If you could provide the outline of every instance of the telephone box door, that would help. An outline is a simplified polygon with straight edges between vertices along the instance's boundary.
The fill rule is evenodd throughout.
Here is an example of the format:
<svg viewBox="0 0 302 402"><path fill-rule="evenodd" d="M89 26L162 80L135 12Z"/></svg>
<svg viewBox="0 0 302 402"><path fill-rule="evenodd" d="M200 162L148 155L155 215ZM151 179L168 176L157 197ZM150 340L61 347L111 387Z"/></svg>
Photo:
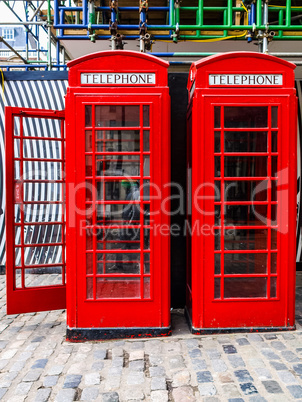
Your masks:
<svg viewBox="0 0 302 402"><path fill-rule="evenodd" d="M64 111L29 109L14 107L5 107L6 180L6 258L7 280L7 314L14 314L66 308L65 264L65 236L64 199Z"/></svg>
<svg viewBox="0 0 302 402"><path fill-rule="evenodd" d="M101 337L110 336L110 328L120 328L119 336L123 336L122 328L133 328L133 335L138 336L134 328L158 328L158 335L170 325L169 310L168 274L169 258L169 235L163 236L161 232L161 225L169 224L168 215L161 209L162 201L168 194L164 183L168 183L169 169L167 155L169 155L169 138L163 135L163 104L165 100L162 95L147 95L137 93L132 95L102 95L100 103L99 97L77 96L74 104L77 111L76 127L72 128L76 131L75 154L76 173L74 177L76 184L75 189L76 211L70 211L69 227L75 225L75 231L69 230L69 242L76 242L76 247L69 255L70 267L77 266L77 271L67 275L73 282L67 284L70 289L68 327L74 329L66 334L69 339L82 339L86 336L81 328L90 328L93 334L93 328L105 328Z"/></svg>
<svg viewBox="0 0 302 402"><path fill-rule="evenodd" d="M211 190L213 197L205 197L204 223L213 227L213 236L204 236L207 267L204 272L204 282L208 284L204 289L204 328L243 327L247 325L254 328L263 326L286 327L293 324L294 320L292 306L294 297L291 293L293 277L289 270L294 265L295 251L295 240L288 233L294 233L293 226L295 210L288 207L293 204L295 197L295 163L289 163L290 151L295 149L296 136L287 134L295 131L288 112L292 101L290 96L259 96L255 102L239 95L232 97L205 97L205 115L211 117L205 121L205 148L213 153L205 165L205 183L215 183ZM209 210L216 212L208 215Z"/></svg>

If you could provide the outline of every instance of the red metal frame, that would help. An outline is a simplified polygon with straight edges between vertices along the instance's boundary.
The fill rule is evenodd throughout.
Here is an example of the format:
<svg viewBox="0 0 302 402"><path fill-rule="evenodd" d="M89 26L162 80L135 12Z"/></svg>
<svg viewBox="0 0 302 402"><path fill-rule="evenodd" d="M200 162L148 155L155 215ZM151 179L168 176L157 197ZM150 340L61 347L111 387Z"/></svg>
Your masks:
<svg viewBox="0 0 302 402"><path fill-rule="evenodd" d="M71 206L67 219L67 275L68 279L67 300L67 309L68 339L74 339L73 334L78 339L91 336L84 329L96 329L92 337L97 338L107 337L103 330L123 330L130 328L129 337L135 328L162 328L162 334L170 327L169 252L169 237L155 232L160 225L169 225L169 216L161 211L161 201L170 195L166 185L170 178L169 96L167 85L167 63L152 57L133 52L116 52L103 52L83 58L71 63L68 93L66 100L67 126L67 142L70 146L67 155L67 202ZM80 73L92 71L137 72L151 71L156 74L156 85L145 87L128 86L124 87L80 86ZM139 200L126 201L122 199L105 199L106 183L116 184L126 179L142 183L148 180L159 188L162 196L152 199L152 186L150 200L144 200L142 185L139 190L140 194ZM137 106L139 110L139 122L133 126L108 127L95 125L95 109L100 106L111 107ZM125 249L120 239L116 250L108 249L97 250L100 243L109 247L115 241L98 240L97 230L107 230L112 223L118 231L127 228L140 228L140 237L127 243L139 244L139 248ZM159 211L146 226L144 219L144 213L140 213L140 220L126 224L117 219L109 221L105 218L107 209L125 205L130 203L136 205L143 211L145 206L149 206L151 211ZM96 163L111 157L110 162L123 158L123 162L140 162L139 169L135 175L107 175L104 169L96 174ZM114 133L139 131L139 150L134 151L107 149L106 137L111 136L111 142L114 146ZM126 254L134 256L133 262L139 254L140 270L133 273L109 272L106 267L114 262L120 263L119 256ZM91 183L95 189L97 183L102 183L103 199L97 200L95 191L86 199L86 186L82 183ZM76 212L85 210L91 206L100 206L102 213L99 219L94 207L92 217ZM144 248L144 229L150 229L150 250ZM91 125L85 127L85 106L91 110ZM150 157L150 175L144 174L144 157ZM149 108L150 125L144 124L143 115L144 106ZM143 271L145 255L150 255L150 272ZM150 150L144 150L144 135L149 132ZM84 153L87 134L92 139L91 148ZM92 229L94 236L86 246L86 232ZM96 255L101 258L102 271L98 273ZM104 280L101 293L97 293L97 282ZM107 297L120 288L121 297ZM93 260L92 270L87 262L87 256ZM87 296L89 289L87 282L92 284L92 293ZM96 132L100 132L101 140L97 144ZM86 159L90 163L87 176ZM77 109L77 115L72 114ZM79 191L73 190L78 186Z"/></svg>
<svg viewBox="0 0 302 402"><path fill-rule="evenodd" d="M6 175L6 245L7 289L7 314L13 314L66 308L65 261L65 229L64 206L64 174L61 179L54 180L31 178L25 178L27 161L33 165L37 162L57 162L61 164L61 174L64 170L65 139L64 132L64 111L41 110L13 107L5 107ZM35 118L57 120L61 122L61 131L54 137L47 137L44 132L37 136L33 136L24 132L26 123ZM28 157L24 154L27 144L33 145L43 141L44 146L48 142L56 141L61 143L61 159L51 158L47 159L40 156ZM57 221L50 219L46 222L36 219L25 222L27 205L38 209L49 204L60 205L62 209L61 220ZM47 243L27 242L25 238L25 228L35 231L51 225L56 225L55 227L61 231L61 240ZM28 263L28 251L35 252L36 247L45 248L49 253L50 247L60 247L62 254L62 261L58 263L46 263L32 264L32 257ZM61 272L61 284L45 284L35 288L32 283L27 284L27 275L44 272L50 267L57 267ZM58 186L62 201L41 201L34 196L35 191L41 191L41 187L51 183ZM17 118L19 121L19 128L14 129ZM21 262L17 262L17 255L21 255ZM20 275L21 284L17 280L17 275ZM33 193L28 195L28 189L32 189ZM20 220L16 218L20 211ZM19 242L17 232L20 236Z"/></svg>
<svg viewBox="0 0 302 402"><path fill-rule="evenodd" d="M192 289L187 285L187 308L193 331L198 332L217 329L264 328L294 328L295 280L295 244L296 154L296 99L294 87L294 65L268 56L251 53L236 53L229 55L222 55L197 63L192 68L192 75L195 79L195 87L188 113L192 113L192 136L189 140L192 144L192 198L202 182L206 184L198 194L200 198L197 208L192 202L192 222L198 222L202 229L209 228L212 234L193 234L190 252L192 262L188 269L192 278ZM208 83L208 74L262 74L276 72L283 74L284 84L282 88L210 87ZM224 108L250 107L267 107L268 117L267 126L243 128L236 125L225 127ZM267 184L267 198L261 192L252 201L250 197L233 200L225 200L225 183L258 183L262 181ZM225 135L228 139L245 133L249 135L267 136L266 149L247 151L230 152L225 149ZM264 215L266 210L267 222L246 221L238 222L230 215L235 206L239 209L249 211L247 216L252 216L250 211L255 208ZM234 229L234 224L240 239L240 230L246 234L246 244L241 243L240 247L233 241L231 250L227 239L224 234L226 229ZM237 169L243 170L244 163L248 166L244 175L236 174L230 176L230 163L236 163ZM239 297L240 291L253 277L255 282L249 289L251 294ZM278 126L272 127L272 116L271 112L273 107L278 107ZM215 107L219 108L220 120L219 128L214 126ZM277 233L277 246L272 249L272 233L275 229ZM272 134L278 136L277 149L272 149ZM225 284L234 278L238 285L224 289ZM251 172L251 158L257 159L256 171ZM220 198L215 199L214 183L219 188ZM270 259L277 257L276 273ZM266 282L266 291L260 292L261 281ZM215 222L215 206L220 215L220 220ZM272 281L276 281L276 295L271 287ZM219 159L217 172L215 177L215 158ZM274 176L273 171L276 166L279 173L280 177ZM231 259L227 265L223 262L227 255ZM256 243L252 241L248 234L254 234ZM215 256L221 263L215 268ZM238 264L239 258L245 258L245 262ZM274 222L275 209L277 209L277 221ZM277 189L277 199L273 194L273 190ZM268 165L265 170L263 163L264 159ZM223 271L231 266L232 271ZM251 138L247 138L247 143L251 144ZM215 133L217 141L215 152ZM189 82L189 91L193 83ZM277 158L278 165L274 166Z"/></svg>

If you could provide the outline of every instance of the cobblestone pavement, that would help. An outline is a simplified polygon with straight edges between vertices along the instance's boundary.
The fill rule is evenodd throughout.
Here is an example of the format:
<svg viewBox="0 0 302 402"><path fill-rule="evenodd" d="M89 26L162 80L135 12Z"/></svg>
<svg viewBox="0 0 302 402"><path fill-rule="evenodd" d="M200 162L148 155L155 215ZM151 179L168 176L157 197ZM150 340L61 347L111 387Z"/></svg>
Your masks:
<svg viewBox="0 0 302 402"><path fill-rule="evenodd" d="M272 401L302 401L302 286L297 288L297 330L290 332L215 335L195 336L191 335L180 311L172 312L174 330L172 337L166 338L80 343L74 344L65 341L65 310L6 316L5 277L0 275L0 399L4 401L52 401L65 402L77 400L84 401L116 402L141 401L161 402L170 401L178 402L201 401L209 402L224 401L234 402L247 401L253 402Z"/></svg>

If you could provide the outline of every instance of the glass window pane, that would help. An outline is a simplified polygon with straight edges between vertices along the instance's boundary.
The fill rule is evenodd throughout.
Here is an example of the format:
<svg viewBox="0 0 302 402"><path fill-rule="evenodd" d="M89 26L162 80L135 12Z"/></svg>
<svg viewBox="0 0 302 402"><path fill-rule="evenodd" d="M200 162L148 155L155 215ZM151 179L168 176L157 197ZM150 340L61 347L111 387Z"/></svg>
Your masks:
<svg viewBox="0 0 302 402"><path fill-rule="evenodd" d="M263 205L249 205L251 206L243 205L228 205L225 212L225 217L226 225L244 226L249 225L267 225L267 206Z"/></svg>
<svg viewBox="0 0 302 402"><path fill-rule="evenodd" d="M61 159L61 154L62 148L61 141L52 141L32 139L23 139L23 158L48 159Z"/></svg>
<svg viewBox="0 0 302 402"><path fill-rule="evenodd" d="M15 250L15 266L21 266L21 257L22 249L18 247L16 247Z"/></svg>
<svg viewBox="0 0 302 402"><path fill-rule="evenodd" d="M15 269L15 287L18 288L22 288L22 281L21 277L22 273L21 269Z"/></svg>
<svg viewBox="0 0 302 402"><path fill-rule="evenodd" d="M275 277L271 277L270 280L270 297L272 298L276 298L277 296L277 278Z"/></svg>
<svg viewBox="0 0 302 402"><path fill-rule="evenodd" d="M92 277L88 277L87 279L86 277L86 298L89 299L93 299L93 279Z"/></svg>
<svg viewBox="0 0 302 402"><path fill-rule="evenodd" d="M150 272L150 254L148 253L144 253L144 274L149 274Z"/></svg>
<svg viewBox="0 0 302 402"><path fill-rule="evenodd" d="M91 127L92 125L92 106L90 105L86 105L85 108L85 127Z"/></svg>
<svg viewBox="0 0 302 402"><path fill-rule="evenodd" d="M109 254L105 254L99 253L97 255L97 273L100 274L117 274L115 273L122 274L140 274L140 254L135 253L131 252L115 253L113 252ZM105 267L105 272L102 271Z"/></svg>
<svg viewBox="0 0 302 402"><path fill-rule="evenodd" d="M225 181L225 193L224 195L225 201L231 202L232 201L267 201L267 181L259 181L255 180L251 181L239 180L241 181Z"/></svg>
<svg viewBox="0 0 302 402"><path fill-rule="evenodd" d="M257 278L224 278L224 298L246 298L267 297L267 278L261 278L255 277Z"/></svg>
<svg viewBox="0 0 302 402"><path fill-rule="evenodd" d="M221 143L220 130L219 132L215 131L215 139L214 152L217 152L215 153L221 152Z"/></svg>
<svg viewBox="0 0 302 402"><path fill-rule="evenodd" d="M62 263L62 246L48 246L40 247L35 246L31 247L24 247L24 262L26 266L30 265L47 264L51 265L52 264L58 264Z"/></svg>
<svg viewBox="0 0 302 402"><path fill-rule="evenodd" d="M61 121L59 120L43 118L39 117L40 118L23 118L23 137L32 137L55 138L61 138L62 135L61 130Z"/></svg>
<svg viewBox="0 0 302 402"><path fill-rule="evenodd" d="M219 205L215 205L215 225L218 226L220 225L221 217L221 206Z"/></svg>
<svg viewBox="0 0 302 402"><path fill-rule="evenodd" d="M215 202L217 202L221 201L221 182L217 180L214 183L215 187L214 192L215 190L215 199L214 197Z"/></svg>
<svg viewBox="0 0 302 402"><path fill-rule="evenodd" d="M143 105L143 123L144 127L149 127L150 123L149 122L149 109L150 109L149 105Z"/></svg>
<svg viewBox="0 0 302 402"><path fill-rule="evenodd" d="M62 225L52 225L51 223L48 225L34 225L24 226L24 244L41 244L54 243L58 243L62 242Z"/></svg>
<svg viewBox="0 0 302 402"><path fill-rule="evenodd" d="M93 274L93 254L91 253L87 253L86 256L86 274Z"/></svg>
<svg viewBox="0 0 302 402"><path fill-rule="evenodd" d="M146 130L144 130L143 133L143 151L145 152L149 152L150 150L150 132Z"/></svg>
<svg viewBox="0 0 302 402"><path fill-rule="evenodd" d="M24 213L24 223L41 222L48 222L50 223L54 221L58 222L62 222L62 204L27 204L23 205Z"/></svg>
<svg viewBox="0 0 302 402"><path fill-rule="evenodd" d="M27 182L23 184L23 197L24 201L52 201L62 201L63 192L62 183L51 183Z"/></svg>
<svg viewBox="0 0 302 402"><path fill-rule="evenodd" d="M85 170L86 176L92 176L92 156L90 155L88 156L86 156L85 160L86 168L86 172Z"/></svg>
<svg viewBox="0 0 302 402"><path fill-rule="evenodd" d="M272 131L271 134L271 152L278 152L278 132L276 131Z"/></svg>
<svg viewBox="0 0 302 402"><path fill-rule="evenodd" d="M96 176L140 176L140 159L139 155L96 155L95 159L96 171Z"/></svg>
<svg viewBox="0 0 302 402"><path fill-rule="evenodd" d="M150 298L150 279L151 278L147 277L145 278L144 279L144 298L146 299Z"/></svg>
<svg viewBox="0 0 302 402"><path fill-rule="evenodd" d="M150 180L144 180L143 183L143 200L145 201L149 201L150 199Z"/></svg>
<svg viewBox="0 0 302 402"><path fill-rule="evenodd" d="M221 157L219 156L215 156L214 159L215 165L215 169L214 176L216 177L220 177L221 171L220 163L221 159Z"/></svg>
<svg viewBox="0 0 302 402"><path fill-rule="evenodd" d="M271 183L271 200L273 201L277 201L277 197L278 191L277 189L278 185L278 181L276 180L272 180Z"/></svg>
<svg viewBox="0 0 302 402"><path fill-rule="evenodd" d="M277 232L278 234L277 230L273 229L271 229L271 249L273 250L277 250Z"/></svg>
<svg viewBox="0 0 302 402"><path fill-rule="evenodd" d="M96 220L98 225L140 225L140 204L127 203L129 204L117 204L97 205L96 212ZM128 231L127 238L135 240L135 237L140 235L136 233L137 229L130 229L124 228L123 231Z"/></svg>
<svg viewBox="0 0 302 402"><path fill-rule="evenodd" d="M149 250L150 248L150 229L144 228L144 250Z"/></svg>
<svg viewBox="0 0 302 402"><path fill-rule="evenodd" d="M214 248L215 250L219 250L221 249L220 247L221 239L220 234L220 230L215 229L214 232L214 234L215 238L214 236L215 241Z"/></svg>
<svg viewBox="0 0 302 402"><path fill-rule="evenodd" d="M215 278L214 281L215 281L214 284L214 299L220 299L221 297L221 289L220 291L221 283L221 279L219 278Z"/></svg>
<svg viewBox="0 0 302 402"><path fill-rule="evenodd" d="M14 178L16 179L20 179L20 161L14 161Z"/></svg>
<svg viewBox="0 0 302 402"><path fill-rule="evenodd" d="M276 253L271 253L271 273L277 273L277 258L278 254Z"/></svg>
<svg viewBox="0 0 302 402"><path fill-rule="evenodd" d="M253 106L244 107L240 106L233 107L224 107L224 126L227 128L231 128L235 127L242 128L253 128L268 127L268 107L266 106L257 107Z"/></svg>
<svg viewBox="0 0 302 402"><path fill-rule="evenodd" d="M271 111L271 127L273 128L277 128L278 126L278 107L276 106L272 106Z"/></svg>
<svg viewBox="0 0 302 402"><path fill-rule="evenodd" d="M37 162L31 161L24 161L23 164L23 180L60 180L64 177L63 172L63 164L59 162L47 162L41 161Z"/></svg>
<svg viewBox="0 0 302 402"><path fill-rule="evenodd" d="M221 107L219 106L215 106L214 109L214 127L216 128L220 128L221 126Z"/></svg>
<svg viewBox="0 0 302 402"><path fill-rule="evenodd" d="M106 249L109 250L131 250L140 248L140 228L113 228L111 229L98 229L97 234L97 249L100 250Z"/></svg>
<svg viewBox="0 0 302 402"><path fill-rule="evenodd" d="M92 131L90 130L86 130L85 135L85 151L88 152L92 152Z"/></svg>
<svg viewBox="0 0 302 402"><path fill-rule="evenodd" d="M124 298L133 298L135 299L140 298L140 278L97 278L96 289L96 295L97 299L115 298L119 299Z"/></svg>
<svg viewBox="0 0 302 402"><path fill-rule="evenodd" d="M216 275L220 275L221 271L221 255L219 254L214 254L214 258L215 272Z"/></svg>
<svg viewBox="0 0 302 402"><path fill-rule="evenodd" d="M150 176L150 156L148 155L144 155L144 159L143 172L144 176Z"/></svg>
<svg viewBox="0 0 302 402"><path fill-rule="evenodd" d="M240 132L224 131L224 142L225 152L267 152L267 132Z"/></svg>
<svg viewBox="0 0 302 402"><path fill-rule="evenodd" d="M224 233L224 240L225 250L267 250L267 230L261 229L227 229Z"/></svg>
<svg viewBox="0 0 302 402"><path fill-rule="evenodd" d="M225 171L224 173L225 177L252 177L263 176L263 177L267 176L267 156L226 156L224 159L224 167Z"/></svg>
<svg viewBox="0 0 302 402"><path fill-rule="evenodd" d="M250 254L243 253L233 254L224 254L224 274L255 274L260 273L262 274L267 272L267 254L261 253L256 254L248 253Z"/></svg>
<svg viewBox="0 0 302 402"><path fill-rule="evenodd" d="M138 201L140 197L140 193L139 188L140 184L139 181L123 180L116 180L108 181L102 180L104 181L96 181L96 189L97 193L95 198L100 201L104 200L113 201L120 201L124 200L129 201Z"/></svg>
<svg viewBox="0 0 302 402"><path fill-rule="evenodd" d="M56 285L60 285L63 283L62 278L62 267L53 267L41 268L37 268L25 269L25 287L40 287Z"/></svg>
<svg viewBox="0 0 302 402"><path fill-rule="evenodd" d="M138 127L140 124L139 114L140 107L133 105L96 105L95 108L95 127Z"/></svg>
<svg viewBox="0 0 302 402"><path fill-rule="evenodd" d="M96 133L96 152L140 152L140 134L138 130L97 130Z"/></svg>
<svg viewBox="0 0 302 402"><path fill-rule="evenodd" d="M276 156L272 156L271 159L271 176L274 177L278 177L278 157Z"/></svg>

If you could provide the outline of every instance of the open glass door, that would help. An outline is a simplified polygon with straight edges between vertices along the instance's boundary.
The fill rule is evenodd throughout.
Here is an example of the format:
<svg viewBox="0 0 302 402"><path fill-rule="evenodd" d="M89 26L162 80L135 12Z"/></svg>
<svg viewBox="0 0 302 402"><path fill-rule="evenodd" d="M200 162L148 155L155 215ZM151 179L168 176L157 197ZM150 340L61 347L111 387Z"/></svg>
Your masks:
<svg viewBox="0 0 302 402"><path fill-rule="evenodd" d="M64 205L64 162L65 158L64 111L29 109L14 107L6 107L5 115L6 119L5 131L6 151L6 238L7 314L13 314L66 308L65 264L65 228Z"/></svg>

